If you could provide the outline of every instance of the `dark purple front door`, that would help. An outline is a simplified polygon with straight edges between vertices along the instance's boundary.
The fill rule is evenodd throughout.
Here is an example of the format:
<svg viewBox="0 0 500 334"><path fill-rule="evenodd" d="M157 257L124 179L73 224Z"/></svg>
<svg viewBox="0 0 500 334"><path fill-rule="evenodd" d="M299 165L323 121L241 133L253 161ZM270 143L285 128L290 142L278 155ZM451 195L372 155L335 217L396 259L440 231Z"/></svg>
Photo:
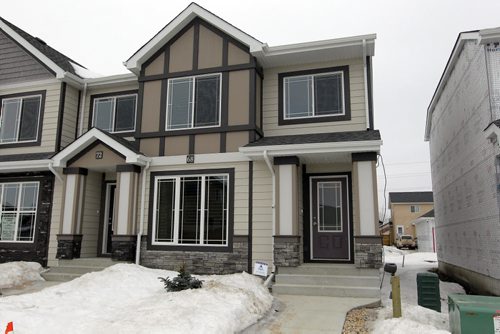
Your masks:
<svg viewBox="0 0 500 334"><path fill-rule="evenodd" d="M349 199L349 195L348 176L310 176L311 222L311 260L319 260L350 261L350 244Z"/></svg>

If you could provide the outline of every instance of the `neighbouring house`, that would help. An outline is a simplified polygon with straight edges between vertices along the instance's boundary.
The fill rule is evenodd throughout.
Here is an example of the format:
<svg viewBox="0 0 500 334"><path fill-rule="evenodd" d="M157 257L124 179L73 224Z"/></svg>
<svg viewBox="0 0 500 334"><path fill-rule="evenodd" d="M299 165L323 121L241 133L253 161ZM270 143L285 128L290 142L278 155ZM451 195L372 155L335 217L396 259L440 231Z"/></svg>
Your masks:
<svg viewBox="0 0 500 334"><path fill-rule="evenodd" d="M459 34L440 80L428 108L425 133L425 140L429 142L433 189L435 197L435 217L439 270L469 286L474 292L500 295L500 267L499 263L500 245L499 213L500 151L499 147L500 121L500 28L463 32Z"/></svg>
<svg viewBox="0 0 500 334"><path fill-rule="evenodd" d="M393 244L394 240L393 233L393 228L392 221L389 221L380 225L379 226L379 232L382 238L383 245L389 246Z"/></svg>
<svg viewBox="0 0 500 334"><path fill-rule="evenodd" d="M415 227L415 231L418 244L418 250L421 252L436 252L436 236L435 231L434 210L431 210L418 218L412 221L412 225L416 226Z"/></svg>
<svg viewBox="0 0 500 334"><path fill-rule="evenodd" d="M415 227L412 225L412 221L427 212L433 209L433 193L428 191L422 192L389 192L389 208L391 212L392 227L391 234L391 242L393 245L398 236L405 235L410 235L416 237Z"/></svg>
<svg viewBox="0 0 500 334"><path fill-rule="evenodd" d="M373 123L372 74L375 34L279 46L268 46L193 2L146 43L125 62L128 74L92 78L88 70L5 20L0 20L0 53L11 55L12 59L0 58L0 98L2 105L2 120L0 124L0 185L2 195L0 261L33 260L54 268L71 259L103 257L137 262L145 266L177 270L182 264L195 273L229 273L252 269L256 261L268 263L271 268L301 267L304 263L342 263L353 274L372 268L378 277L382 248L378 228L376 162L382 141Z"/></svg>

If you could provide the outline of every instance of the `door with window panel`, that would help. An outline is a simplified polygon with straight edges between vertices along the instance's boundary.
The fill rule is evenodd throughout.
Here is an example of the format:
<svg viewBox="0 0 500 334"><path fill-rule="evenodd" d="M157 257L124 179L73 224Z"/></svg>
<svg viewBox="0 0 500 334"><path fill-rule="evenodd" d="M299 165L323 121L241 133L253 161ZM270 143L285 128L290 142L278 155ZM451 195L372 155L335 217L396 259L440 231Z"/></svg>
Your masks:
<svg viewBox="0 0 500 334"><path fill-rule="evenodd" d="M311 260L325 260L350 261L350 235L349 210L348 181L347 177L310 177L310 184L311 214Z"/></svg>

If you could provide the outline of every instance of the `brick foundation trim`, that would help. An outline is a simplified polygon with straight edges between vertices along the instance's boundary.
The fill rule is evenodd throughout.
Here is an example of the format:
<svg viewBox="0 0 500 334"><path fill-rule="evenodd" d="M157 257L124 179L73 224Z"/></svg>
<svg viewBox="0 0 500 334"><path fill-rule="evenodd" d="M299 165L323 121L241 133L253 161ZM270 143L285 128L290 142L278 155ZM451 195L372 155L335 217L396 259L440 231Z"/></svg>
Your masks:
<svg viewBox="0 0 500 334"><path fill-rule="evenodd" d="M383 252L382 237L380 236L354 236L354 250L355 264L357 268L378 268L382 267L382 250Z"/></svg>
<svg viewBox="0 0 500 334"><path fill-rule="evenodd" d="M248 270L248 236L239 236L235 235L233 238L232 251L228 252L197 251L185 250L187 251L147 250L147 236L143 236L141 240L141 249L140 264L147 267L154 268L178 271L183 264L187 271L196 274L225 274L236 273Z"/></svg>
<svg viewBox="0 0 500 334"><path fill-rule="evenodd" d="M296 267L300 265L300 248L301 236L274 236L274 264L278 267Z"/></svg>

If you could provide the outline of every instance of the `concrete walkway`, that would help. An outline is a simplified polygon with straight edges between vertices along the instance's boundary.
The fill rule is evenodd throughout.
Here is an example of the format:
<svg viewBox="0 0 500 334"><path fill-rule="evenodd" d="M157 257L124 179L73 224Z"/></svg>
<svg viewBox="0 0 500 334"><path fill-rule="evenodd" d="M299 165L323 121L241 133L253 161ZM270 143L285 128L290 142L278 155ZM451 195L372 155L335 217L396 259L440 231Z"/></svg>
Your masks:
<svg viewBox="0 0 500 334"><path fill-rule="evenodd" d="M354 308L371 304L379 305L380 299L368 298L350 298L311 296L290 295L278 295L272 309L276 310L267 317L258 323L242 332L246 334L263 333L291 333L295 334L304 333L312 334L317 333L341 333L347 312Z"/></svg>

